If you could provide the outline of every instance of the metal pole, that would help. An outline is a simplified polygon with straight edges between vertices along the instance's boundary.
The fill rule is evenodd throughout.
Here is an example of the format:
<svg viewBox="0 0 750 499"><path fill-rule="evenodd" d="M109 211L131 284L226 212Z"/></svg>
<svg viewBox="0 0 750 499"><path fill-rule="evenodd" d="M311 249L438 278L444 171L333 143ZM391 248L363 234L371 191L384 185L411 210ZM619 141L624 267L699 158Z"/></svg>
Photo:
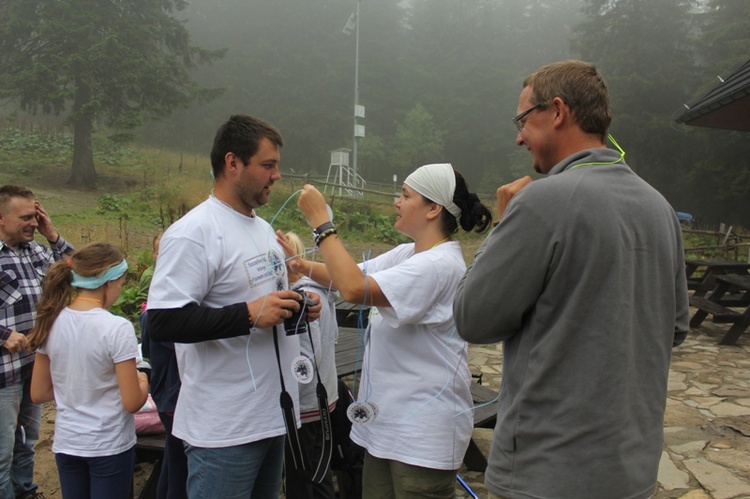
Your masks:
<svg viewBox="0 0 750 499"><path fill-rule="evenodd" d="M359 71L359 32L360 0L357 0L356 21L356 25L355 29L356 33L355 52L355 79L354 88L353 131L353 145L352 166L352 170L354 174L355 184L357 181L357 132L357 107L359 104L359 79L358 75Z"/></svg>

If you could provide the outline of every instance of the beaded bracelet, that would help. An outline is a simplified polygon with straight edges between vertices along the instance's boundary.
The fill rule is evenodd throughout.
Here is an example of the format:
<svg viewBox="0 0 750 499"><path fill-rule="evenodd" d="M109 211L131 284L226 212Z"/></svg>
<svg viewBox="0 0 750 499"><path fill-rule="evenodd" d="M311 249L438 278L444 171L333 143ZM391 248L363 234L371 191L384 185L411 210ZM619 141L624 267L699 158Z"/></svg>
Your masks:
<svg viewBox="0 0 750 499"><path fill-rule="evenodd" d="M335 228L332 222L331 221L327 221L322 224L316 228L312 231L313 238L316 239L324 232L330 229Z"/></svg>
<svg viewBox="0 0 750 499"><path fill-rule="evenodd" d="M331 230L336 231L335 227L331 221L327 221L322 224L313 230L312 233L316 247L317 247L320 241L329 234L328 234Z"/></svg>
<svg viewBox="0 0 750 499"><path fill-rule="evenodd" d="M335 228L331 228L326 230L320 234L316 236L315 241L316 248L317 246L318 248L322 240L329 236L333 234L337 234L337 230Z"/></svg>

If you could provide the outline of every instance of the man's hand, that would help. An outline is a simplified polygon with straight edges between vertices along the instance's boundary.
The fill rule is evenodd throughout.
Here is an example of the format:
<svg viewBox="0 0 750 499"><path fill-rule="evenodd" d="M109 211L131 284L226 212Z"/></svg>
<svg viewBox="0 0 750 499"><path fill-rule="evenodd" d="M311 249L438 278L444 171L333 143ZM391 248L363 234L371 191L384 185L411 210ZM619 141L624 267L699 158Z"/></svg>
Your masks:
<svg viewBox="0 0 750 499"><path fill-rule="evenodd" d="M270 293L252 302L247 303L248 311L255 327L261 328L265 328L280 324L286 319L291 317L294 311L299 311L300 307L299 302L299 293L289 290L285 290Z"/></svg>
<svg viewBox="0 0 750 499"><path fill-rule="evenodd" d="M56 231L49 216L38 201L35 201L36 215L38 226L37 231L49 241L53 243L57 242L59 235Z"/></svg>
<svg viewBox="0 0 750 499"><path fill-rule="evenodd" d="M532 178L530 176L526 176L504 185L497 189L498 221L502 220L505 211L511 199L527 185L532 182Z"/></svg>
<svg viewBox="0 0 750 499"><path fill-rule="evenodd" d="M11 331L10 335L3 345L3 347L12 353L16 353L21 351L25 349L28 343L27 341L27 337L23 334L15 331Z"/></svg>

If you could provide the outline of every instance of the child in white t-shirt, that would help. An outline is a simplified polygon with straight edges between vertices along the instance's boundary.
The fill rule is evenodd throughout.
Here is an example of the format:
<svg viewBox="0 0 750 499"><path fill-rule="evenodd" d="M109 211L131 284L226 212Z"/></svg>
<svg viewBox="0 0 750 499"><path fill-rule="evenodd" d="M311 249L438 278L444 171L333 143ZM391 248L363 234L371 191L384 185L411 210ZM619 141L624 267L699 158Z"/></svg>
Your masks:
<svg viewBox="0 0 750 499"><path fill-rule="evenodd" d="M38 307L36 325L29 336L30 346L38 349L31 382L31 397L35 404L55 400L57 407L53 445L63 498L129 498L134 465L136 436L133 413L142 407L148 395L148 381L146 375L137 371L138 347L134 329L130 322L107 311L120 294L128 265L117 248L107 243L92 243L74 253L69 260L56 262L49 270L43 284L43 295Z"/></svg>
<svg viewBox="0 0 750 499"><path fill-rule="evenodd" d="M328 407L331 412L335 409L338 398L338 379L336 374L335 347L338 334L335 305L337 293L329 287L320 285L305 276L287 269L290 288L298 292L312 292L319 296L323 305L320 318L316 321L308 323L302 333L298 333L302 357L314 361L322 383L327 394ZM299 404L301 427L298 431L298 437L308 465L329 467L329 463L322 454L325 427L321 422L321 414L317 391L317 380L314 373L312 379L299 384ZM313 483L305 478L304 474L297 470L288 445L285 450L285 499L334 499L333 475L329 468L320 483ZM305 251L303 243L294 232L287 232L286 240L301 259Z"/></svg>

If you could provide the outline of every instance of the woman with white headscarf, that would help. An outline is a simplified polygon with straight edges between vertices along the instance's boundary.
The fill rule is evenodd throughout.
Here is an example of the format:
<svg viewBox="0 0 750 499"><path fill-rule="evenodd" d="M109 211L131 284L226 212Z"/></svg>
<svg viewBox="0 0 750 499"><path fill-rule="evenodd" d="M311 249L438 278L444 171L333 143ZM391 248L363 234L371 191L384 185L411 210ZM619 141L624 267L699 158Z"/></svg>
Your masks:
<svg viewBox="0 0 750 499"><path fill-rule="evenodd" d="M365 339L362 376L357 401L348 408L348 415L353 422L351 439L366 449L363 477L363 497L450 498L455 497L455 476L470 441L473 424L467 344L456 333L452 311L456 288L466 269L459 243L451 238L460 225L464 230L482 232L491 224L491 213L467 187L463 177L448 164L423 165L405 179L401 195L395 203L397 214L395 228L412 239L413 243L400 245L384 254L357 265L338 238L321 192L308 184L304 188L297 205L312 225L316 243L326 264L296 258L289 263L292 268L325 285L332 284L347 302L367 304L374 307Z"/></svg>

